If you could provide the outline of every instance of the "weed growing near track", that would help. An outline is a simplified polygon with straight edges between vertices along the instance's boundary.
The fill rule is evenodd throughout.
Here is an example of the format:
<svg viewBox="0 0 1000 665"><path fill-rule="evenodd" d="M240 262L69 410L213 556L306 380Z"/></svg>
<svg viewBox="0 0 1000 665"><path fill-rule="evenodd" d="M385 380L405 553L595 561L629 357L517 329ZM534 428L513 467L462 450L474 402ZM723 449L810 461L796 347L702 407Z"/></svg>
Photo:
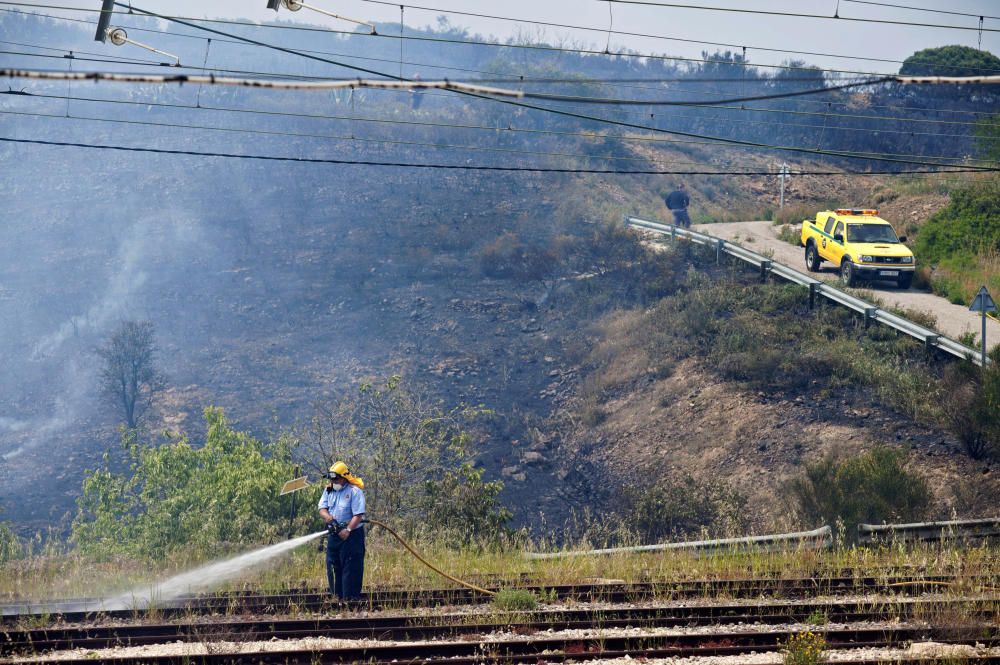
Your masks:
<svg viewBox="0 0 1000 665"><path fill-rule="evenodd" d="M805 630L790 637L783 647L783 662L787 665L816 665L824 661L824 651L826 647L826 641L822 635Z"/></svg>
<svg viewBox="0 0 1000 665"><path fill-rule="evenodd" d="M532 610L536 608L538 600L534 593L521 589L500 589L493 598L493 604L496 609L507 611L517 611Z"/></svg>

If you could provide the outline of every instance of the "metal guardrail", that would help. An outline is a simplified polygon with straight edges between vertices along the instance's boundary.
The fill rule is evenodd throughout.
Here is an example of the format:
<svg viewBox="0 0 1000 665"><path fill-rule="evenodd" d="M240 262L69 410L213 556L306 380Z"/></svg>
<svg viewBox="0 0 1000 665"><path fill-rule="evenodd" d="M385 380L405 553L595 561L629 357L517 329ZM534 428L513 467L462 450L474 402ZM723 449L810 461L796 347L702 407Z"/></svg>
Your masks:
<svg viewBox="0 0 1000 665"><path fill-rule="evenodd" d="M936 348L959 358L968 359L977 365L981 365L980 352L930 329L881 308L874 304L849 294L831 285L741 246L726 240L671 224L657 222L626 216L625 221L627 225L669 235L672 239L683 238L696 243L716 248L717 256L725 253L759 267L762 277L773 274L791 282L805 286L809 289L810 305L814 303L816 294L861 314L866 317L866 325L871 321L881 323L921 341L929 348Z"/></svg>
<svg viewBox="0 0 1000 665"><path fill-rule="evenodd" d="M1000 537L1000 518L988 518L984 519L942 521L921 523L872 525L866 524L858 524L859 543L864 544L910 541L968 540Z"/></svg>
<svg viewBox="0 0 1000 665"><path fill-rule="evenodd" d="M832 546L832 531L828 525L811 531L761 536L684 542L614 548L546 553L525 553L525 557L533 560L635 552L663 551L667 550L676 551L680 550L699 552L728 551L741 548L751 548L757 551L783 551L791 549L807 549L811 550L826 549Z"/></svg>

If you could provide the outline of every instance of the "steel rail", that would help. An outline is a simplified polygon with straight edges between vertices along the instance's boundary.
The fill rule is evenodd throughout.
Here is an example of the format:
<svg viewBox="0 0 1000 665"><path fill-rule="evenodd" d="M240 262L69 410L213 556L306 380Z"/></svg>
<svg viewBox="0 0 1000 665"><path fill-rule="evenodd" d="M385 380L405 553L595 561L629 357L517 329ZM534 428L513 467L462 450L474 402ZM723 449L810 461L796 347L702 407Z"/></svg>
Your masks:
<svg viewBox="0 0 1000 665"><path fill-rule="evenodd" d="M928 590L950 585L957 578L951 575L919 576L791 578L668 581L625 584L547 585L519 587L536 593L561 600L612 602L632 602L641 600L698 598L708 595L750 598L765 596L776 598L803 598L817 595L874 592L898 594ZM270 594L251 594L241 593L179 598L173 603L152 608L100 611L79 609L93 607L93 600L44 603L18 603L0 606L0 625L16 625L20 622L58 619L67 622L93 621L97 617L127 621L148 614L169 618L184 617L194 614L235 613L256 613L273 615L285 611L336 611L329 593L314 590L302 593ZM428 591L367 592L359 606L368 609L409 608L448 605L464 605L489 602L490 597L467 589L440 589ZM990 586L993 577L971 579Z"/></svg>
<svg viewBox="0 0 1000 665"><path fill-rule="evenodd" d="M699 244L716 247L718 252L728 254L760 268L763 276L774 274L786 280L806 287L816 294L863 315L866 319L880 323L921 341L929 348L935 348L956 357L968 360L977 365L981 365L981 359L978 351L947 337L936 331L916 323L839 289L833 286L765 256L747 249L730 241L667 223L657 222L626 216L626 225L669 236L671 239L684 238Z"/></svg>
<svg viewBox="0 0 1000 665"><path fill-rule="evenodd" d="M488 662L535 663L539 660L572 660L616 657L612 654L648 657L659 655L677 657L744 654L750 651L778 652L796 631L791 627L786 630L697 634L628 636L600 636L533 639L477 639L459 642L427 642L399 645L363 644L357 646L323 649L316 648L261 652L216 653L157 656L115 657L112 661L120 665L174 663L230 663L235 662L276 663L302 662L376 664L426 662L440 660L450 663L481 663ZM947 629L901 626L880 628L816 629L825 638L828 650L870 647L892 647L928 639L955 644L977 643L989 647L1000 644L1000 630L994 626L976 626L977 639L948 639ZM94 662L93 655L85 654L78 659L58 660L63 663Z"/></svg>
<svg viewBox="0 0 1000 665"><path fill-rule="evenodd" d="M907 619L919 616L922 609L941 611L949 607L961 607L966 617L995 621L1000 613L1000 598L938 600L907 599L874 606L871 602L747 606L743 605L721 605L702 607L663 607L548 610L512 613L505 617L448 614L431 617L417 616L316 618L310 619L215 621L209 626L202 622L33 628L21 630L6 630L0 637L0 654L40 653L73 648L93 649L153 644L168 641L203 641L208 634L215 640L252 639L260 635L272 639L293 639L317 636L341 639L400 640L435 639L510 630L526 635L525 630L541 631L591 628L666 627L752 623L771 625L803 621L821 614L827 623L843 623Z"/></svg>

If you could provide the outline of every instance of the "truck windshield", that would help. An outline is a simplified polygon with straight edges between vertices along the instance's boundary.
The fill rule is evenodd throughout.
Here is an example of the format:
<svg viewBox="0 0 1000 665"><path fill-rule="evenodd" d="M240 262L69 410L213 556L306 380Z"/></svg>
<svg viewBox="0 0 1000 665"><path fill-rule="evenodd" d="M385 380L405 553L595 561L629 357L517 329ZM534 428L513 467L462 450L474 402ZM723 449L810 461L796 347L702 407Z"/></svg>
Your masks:
<svg viewBox="0 0 1000 665"><path fill-rule="evenodd" d="M848 242L861 243L877 243L881 242L890 243L897 243L898 239L892 227L886 224L848 224Z"/></svg>

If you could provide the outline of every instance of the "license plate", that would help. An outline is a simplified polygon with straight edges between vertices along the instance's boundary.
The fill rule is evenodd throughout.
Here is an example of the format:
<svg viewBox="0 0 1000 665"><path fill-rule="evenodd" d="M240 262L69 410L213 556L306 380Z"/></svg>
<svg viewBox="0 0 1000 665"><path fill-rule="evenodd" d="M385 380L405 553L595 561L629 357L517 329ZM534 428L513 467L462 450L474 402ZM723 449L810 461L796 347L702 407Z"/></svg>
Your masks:
<svg viewBox="0 0 1000 665"><path fill-rule="evenodd" d="M899 276L899 271L880 271L880 276L891 277L895 277Z"/></svg>

